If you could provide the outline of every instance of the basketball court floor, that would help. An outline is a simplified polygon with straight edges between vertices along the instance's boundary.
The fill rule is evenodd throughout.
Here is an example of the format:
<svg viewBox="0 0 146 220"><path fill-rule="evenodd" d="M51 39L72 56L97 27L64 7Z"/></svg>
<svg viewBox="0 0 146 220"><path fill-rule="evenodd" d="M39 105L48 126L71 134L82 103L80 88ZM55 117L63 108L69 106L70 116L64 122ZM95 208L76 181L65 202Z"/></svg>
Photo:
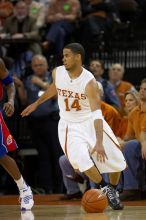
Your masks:
<svg viewBox="0 0 146 220"><path fill-rule="evenodd" d="M19 209L18 198L17 196L0 196L0 220L145 220L146 218L146 201L132 202L127 202L126 201L124 210L120 211L114 211L109 207L103 212L105 213L92 213L94 214L87 213L83 210L81 206L80 201L60 201L59 199L59 195L38 195L34 196L35 201L35 205L32 211L23 212L21 213Z"/></svg>

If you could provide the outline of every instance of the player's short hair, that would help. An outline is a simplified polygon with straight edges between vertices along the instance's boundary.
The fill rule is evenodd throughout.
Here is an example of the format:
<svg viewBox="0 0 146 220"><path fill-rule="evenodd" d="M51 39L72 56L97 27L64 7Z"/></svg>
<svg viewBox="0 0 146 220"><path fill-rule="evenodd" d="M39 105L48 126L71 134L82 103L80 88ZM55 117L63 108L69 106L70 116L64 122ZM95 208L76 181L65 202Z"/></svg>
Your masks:
<svg viewBox="0 0 146 220"><path fill-rule="evenodd" d="M64 48L69 49L75 54L80 54L81 56L82 62L84 62L85 56L85 51L82 45L78 43L69 43L71 44L67 44Z"/></svg>

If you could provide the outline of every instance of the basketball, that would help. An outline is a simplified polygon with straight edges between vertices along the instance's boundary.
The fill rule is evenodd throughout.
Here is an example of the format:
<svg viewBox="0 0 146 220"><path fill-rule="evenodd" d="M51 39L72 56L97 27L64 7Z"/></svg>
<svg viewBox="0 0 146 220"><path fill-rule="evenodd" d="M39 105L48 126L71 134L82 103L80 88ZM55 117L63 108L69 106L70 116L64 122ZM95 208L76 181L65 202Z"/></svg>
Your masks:
<svg viewBox="0 0 146 220"><path fill-rule="evenodd" d="M87 213L101 213L106 209L108 205L108 201L106 195L103 195L101 192L101 190L95 189L91 189L87 191L86 191L83 196L81 202L81 204L84 209Z"/></svg>

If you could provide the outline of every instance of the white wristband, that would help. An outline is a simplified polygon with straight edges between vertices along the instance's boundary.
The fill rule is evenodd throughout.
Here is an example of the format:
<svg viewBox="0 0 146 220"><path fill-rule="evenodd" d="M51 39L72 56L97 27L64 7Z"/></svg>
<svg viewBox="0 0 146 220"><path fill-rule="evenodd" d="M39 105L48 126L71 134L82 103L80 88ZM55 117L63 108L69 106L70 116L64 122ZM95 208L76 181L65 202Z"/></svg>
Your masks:
<svg viewBox="0 0 146 220"><path fill-rule="evenodd" d="M92 119L94 120L98 119L102 119L103 121L103 118L102 111L99 109L93 112L92 113Z"/></svg>

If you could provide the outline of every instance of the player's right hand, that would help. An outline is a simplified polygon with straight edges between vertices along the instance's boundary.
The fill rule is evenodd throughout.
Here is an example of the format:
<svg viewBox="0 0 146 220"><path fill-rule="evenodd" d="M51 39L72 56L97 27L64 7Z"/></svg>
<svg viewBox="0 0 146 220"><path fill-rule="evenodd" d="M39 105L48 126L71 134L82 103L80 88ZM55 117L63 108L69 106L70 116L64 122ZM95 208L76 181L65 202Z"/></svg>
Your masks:
<svg viewBox="0 0 146 220"><path fill-rule="evenodd" d="M106 158L108 161L108 158L105 151L103 146L101 145L100 147L99 144L96 144L91 153L92 154L95 152L97 152L97 160L102 163L103 162L105 162Z"/></svg>
<svg viewBox="0 0 146 220"><path fill-rule="evenodd" d="M33 103L27 107L22 111L21 116L24 117L29 115L34 111L35 111L37 107L37 103L35 102Z"/></svg>

